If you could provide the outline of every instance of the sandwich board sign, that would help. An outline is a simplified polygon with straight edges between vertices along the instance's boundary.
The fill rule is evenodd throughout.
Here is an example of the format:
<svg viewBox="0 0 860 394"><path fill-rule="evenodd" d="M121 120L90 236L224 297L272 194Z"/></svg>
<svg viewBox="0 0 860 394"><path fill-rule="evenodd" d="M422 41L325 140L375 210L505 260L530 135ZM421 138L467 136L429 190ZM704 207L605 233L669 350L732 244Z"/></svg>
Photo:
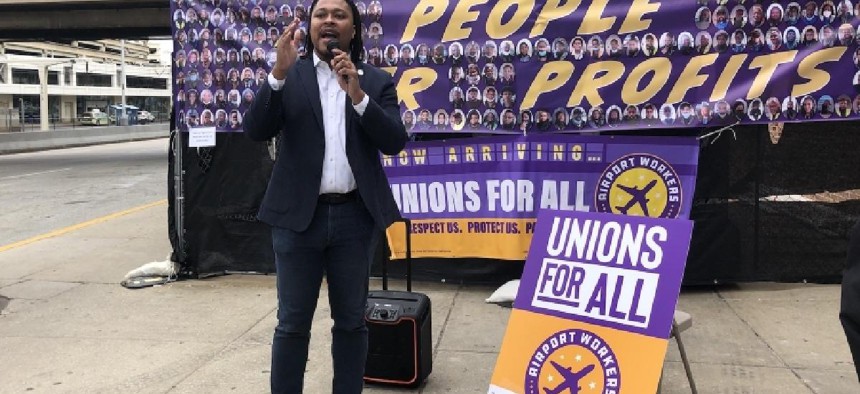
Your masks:
<svg viewBox="0 0 860 394"><path fill-rule="evenodd" d="M684 219L670 219L597 213L544 210L539 213L534 236L488 392L492 394L607 394L656 392L660 377L687 256L693 223Z"/></svg>

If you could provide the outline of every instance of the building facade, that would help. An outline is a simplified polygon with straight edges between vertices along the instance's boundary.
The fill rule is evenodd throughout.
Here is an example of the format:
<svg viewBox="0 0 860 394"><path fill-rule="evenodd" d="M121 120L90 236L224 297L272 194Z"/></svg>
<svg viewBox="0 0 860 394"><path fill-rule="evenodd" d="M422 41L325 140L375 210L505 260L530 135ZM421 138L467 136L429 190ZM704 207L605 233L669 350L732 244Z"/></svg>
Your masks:
<svg viewBox="0 0 860 394"><path fill-rule="evenodd" d="M95 41L49 42L0 42L0 122L11 123L12 119L18 120L22 114L27 122L39 119L41 86L39 74L41 67L47 67L46 84L50 122L54 124L72 124L85 112L95 109L107 111L109 106L121 104L123 91L122 80L123 60L121 54L123 43L118 40L99 40ZM157 44L146 41L125 41L125 103L154 114L158 120L168 120L171 106L171 70L169 60L162 63L159 57Z"/></svg>

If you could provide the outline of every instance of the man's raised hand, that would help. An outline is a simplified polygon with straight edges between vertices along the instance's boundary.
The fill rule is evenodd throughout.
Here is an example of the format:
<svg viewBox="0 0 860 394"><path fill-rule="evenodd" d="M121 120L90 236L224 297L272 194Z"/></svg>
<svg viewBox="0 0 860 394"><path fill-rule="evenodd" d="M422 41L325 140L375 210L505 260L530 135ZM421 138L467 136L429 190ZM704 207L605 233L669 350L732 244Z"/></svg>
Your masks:
<svg viewBox="0 0 860 394"><path fill-rule="evenodd" d="M281 80L285 79L287 72L298 59L298 49L301 44L296 34L299 27L299 21L296 17L287 27L277 41L275 45L276 53L276 62L272 70L272 74L276 79Z"/></svg>

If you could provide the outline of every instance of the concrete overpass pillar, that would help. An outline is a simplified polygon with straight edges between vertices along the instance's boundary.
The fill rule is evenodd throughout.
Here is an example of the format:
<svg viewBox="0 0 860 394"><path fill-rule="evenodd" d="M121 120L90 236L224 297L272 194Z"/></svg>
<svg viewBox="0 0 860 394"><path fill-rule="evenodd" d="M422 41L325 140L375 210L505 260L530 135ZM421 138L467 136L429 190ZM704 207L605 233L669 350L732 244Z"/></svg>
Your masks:
<svg viewBox="0 0 860 394"><path fill-rule="evenodd" d="M50 112L49 110L48 87L48 65L42 65L38 68L40 83L40 90L39 94L40 102L40 131L47 131L50 129L49 116Z"/></svg>

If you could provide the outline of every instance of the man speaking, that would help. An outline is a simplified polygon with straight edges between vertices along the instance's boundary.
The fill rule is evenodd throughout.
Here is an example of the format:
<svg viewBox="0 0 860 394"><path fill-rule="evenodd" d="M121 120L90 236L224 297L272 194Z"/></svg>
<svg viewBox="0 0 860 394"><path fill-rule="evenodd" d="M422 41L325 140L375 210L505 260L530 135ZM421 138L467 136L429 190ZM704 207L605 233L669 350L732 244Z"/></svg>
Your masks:
<svg viewBox="0 0 860 394"><path fill-rule="evenodd" d="M306 55L298 59L298 20L293 20L276 43L277 58L276 63L245 117L244 130L252 140L264 141L280 134L279 152L266 194L259 210L259 219L272 226L273 244L276 260L278 300L278 322L273 338L271 384L272 393L302 393L311 326L322 278L326 276L332 319L333 393L361 393L368 342L364 317L370 262L379 234L400 216L379 159L379 151L391 155L400 153L409 137L400 120L399 103L392 78L385 72L361 62L363 50L358 9L352 0L315 0L310 8L309 32L305 40Z"/></svg>

